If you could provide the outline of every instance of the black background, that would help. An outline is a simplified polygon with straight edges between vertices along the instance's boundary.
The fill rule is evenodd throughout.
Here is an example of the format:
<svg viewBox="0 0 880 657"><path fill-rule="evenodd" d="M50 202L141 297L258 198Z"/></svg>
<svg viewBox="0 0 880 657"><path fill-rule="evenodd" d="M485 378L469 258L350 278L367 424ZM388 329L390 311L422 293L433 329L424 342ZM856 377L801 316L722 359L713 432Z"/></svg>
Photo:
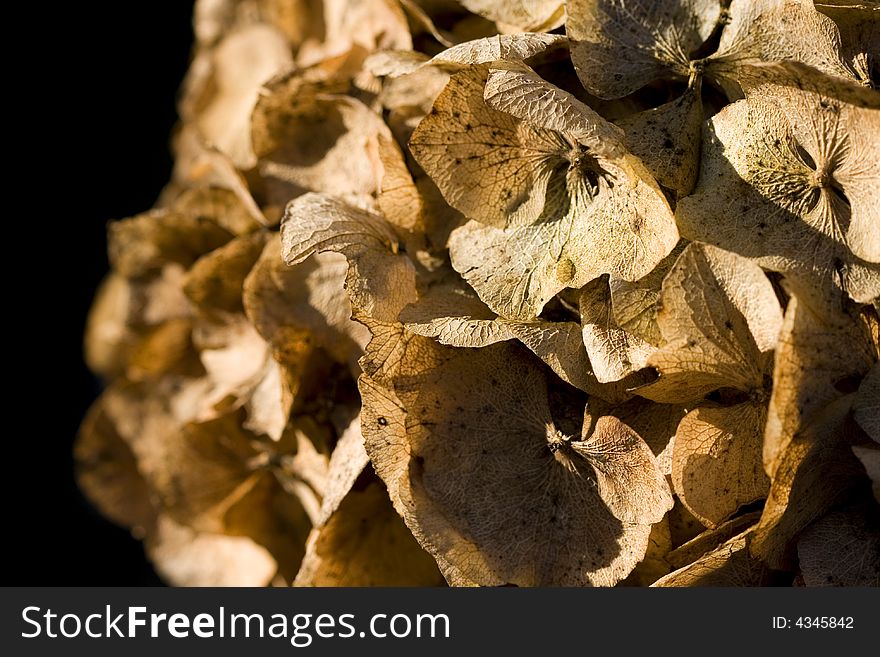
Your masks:
<svg viewBox="0 0 880 657"><path fill-rule="evenodd" d="M2 533L19 558L5 562L4 584L43 585L160 585L139 544L128 533L104 520L79 493L73 480L72 443L86 409L99 393L102 385L84 366L81 346L83 326L95 288L107 270L105 229L107 221L133 215L150 208L171 172L170 134L176 120L176 92L187 68L192 46L191 1L158 0L149 2L113 2L38 4L43 14L7 23L7 31L23 30L24 45L5 62L15 81L8 83L5 104L13 113L10 138L20 149L5 187L18 210L6 206L6 231L7 328L13 328L5 359L12 389L5 400L9 450L3 479L8 515Z"/></svg>

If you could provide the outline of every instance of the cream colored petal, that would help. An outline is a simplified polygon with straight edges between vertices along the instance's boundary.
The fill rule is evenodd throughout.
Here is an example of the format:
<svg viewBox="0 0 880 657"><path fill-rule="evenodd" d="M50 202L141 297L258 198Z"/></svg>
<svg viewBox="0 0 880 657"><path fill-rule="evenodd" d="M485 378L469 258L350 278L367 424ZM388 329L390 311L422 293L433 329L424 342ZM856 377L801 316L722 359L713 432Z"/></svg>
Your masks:
<svg viewBox="0 0 880 657"><path fill-rule="evenodd" d="M156 532L148 538L146 548L149 557L160 576L171 585L191 587L210 586L267 586L277 572L277 562L266 549L247 537L199 532L175 522L166 516L160 516Z"/></svg>
<svg viewBox="0 0 880 657"><path fill-rule="evenodd" d="M688 75L689 57L711 34L719 18L720 4L711 0L569 0L569 16L565 29L572 42L572 60L583 85L592 93L602 98L619 98L635 91L653 80L673 74Z"/></svg>
<svg viewBox="0 0 880 657"><path fill-rule="evenodd" d="M511 32L548 31L562 25L565 19L565 3L561 0L460 0L462 4L469 10L505 26Z"/></svg>
<svg viewBox="0 0 880 657"><path fill-rule="evenodd" d="M250 119L261 85L293 64L290 46L283 34L267 24L254 24L227 36L208 54L211 70L210 78L201 92L197 110L192 115L184 110L184 119L193 121L207 142L229 156L238 169L251 169L256 163L250 133Z"/></svg>
<svg viewBox="0 0 880 657"><path fill-rule="evenodd" d="M612 299L607 279L603 277L589 283L580 290L580 307L583 339L589 359L598 380L604 383L619 381L645 367L650 356L656 351L656 347L641 338L621 328L614 320L612 310Z"/></svg>
<svg viewBox="0 0 880 657"><path fill-rule="evenodd" d="M752 259L765 268L783 273L794 291L815 308L838 305L841 291L863 303L880 294L880 266L863 260L859 255L871 255L877 232L866 227L876 224L876 206L870 206L869 180L880 181L874 159L862 157L870 150L878 111L854 107L798 89L765 86L767 93L757 93L724 109L706 125L700 177L693 195L680 200L675 213L683 237L706 241Z"/></svg>

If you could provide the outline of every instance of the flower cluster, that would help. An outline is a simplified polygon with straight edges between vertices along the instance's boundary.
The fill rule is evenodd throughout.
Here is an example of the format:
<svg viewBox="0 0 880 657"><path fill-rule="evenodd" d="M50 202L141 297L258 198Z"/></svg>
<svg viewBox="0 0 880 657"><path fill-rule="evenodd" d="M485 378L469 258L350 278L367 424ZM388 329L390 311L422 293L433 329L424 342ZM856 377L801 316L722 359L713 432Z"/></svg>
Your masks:
<svg viewBox="0 0 880 657"><path fill-rule="evenodd" d="M85 419L76 449L80 485L104 514L139 535L159 573L174 585L481 585L880 585L880 101L877 54L880 10L871 2L785 0L198 0L195 55L181 95L174 175L153 211L109 225L111 272L98 293L86 332L86 360L109 384Z"/></svg>

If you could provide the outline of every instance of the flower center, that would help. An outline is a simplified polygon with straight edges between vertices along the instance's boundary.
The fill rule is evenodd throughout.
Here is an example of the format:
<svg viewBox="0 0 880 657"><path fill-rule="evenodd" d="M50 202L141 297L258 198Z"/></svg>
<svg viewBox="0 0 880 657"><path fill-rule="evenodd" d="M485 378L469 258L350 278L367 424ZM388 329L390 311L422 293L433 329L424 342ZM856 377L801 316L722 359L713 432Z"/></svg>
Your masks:
<svg viewBox="0 0 880 657"><path fill-rule="evenodd" d="M599 179L605 179L611 186L610 173L602 168L599 162L594 155L590 153L589 148L576 142L572 147L567 158L569 164L568 169L568 176L582 184L589 198L593 198L599 193Z"/></svg>
<svg viewBox="0 0 880 657"><path fill-rule="evenodd" d="M811 178L811 185L815 188L826 188L832 185L832 178L830 173L824 169L814 171Z"/></svg>
<svg viewBox="0 0 880 657"><path fill-rule="evenodd" d="M547 423L546 428L547 448L557 462L562 465L568 470L572 472L577 472L577 467L572 458L574 452L570 447L571 438L560 431L551 423Z"/></svg>

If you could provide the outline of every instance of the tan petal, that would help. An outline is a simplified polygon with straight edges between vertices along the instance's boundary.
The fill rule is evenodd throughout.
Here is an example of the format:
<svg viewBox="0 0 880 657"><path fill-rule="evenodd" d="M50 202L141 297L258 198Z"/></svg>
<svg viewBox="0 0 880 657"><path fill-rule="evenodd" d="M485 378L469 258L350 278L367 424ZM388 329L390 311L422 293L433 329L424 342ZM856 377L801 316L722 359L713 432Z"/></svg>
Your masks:
<svg viewBox="0 0 880 657"><path fill-rule="evenodd" d="M150 334L169 322L173 324L171 331L176 334L175 328L187 326L191 311L190 305L182 291L183 269L178 265L165 265L157 275L130 280L115 272L110 273L98 290L89 313L84 338L85 361L93 371L107 378L124 373L132 366L132 360L145 353L143 342L150 340ZM166 357L159 371L163 371L170 360ZM159 342L169 345L165 335Z"/></svg>
<svg viewBox="0 0 880 657"><path fill-rule="evenodd" d="M210 52L203 55L207 60L205 66L211 71L202 85L190 76L189 100L185 97L182 106L183 119L193 121L206 141L228 155L238 169L251 169L256 163L250 132L250 118L262 84L291 66L293 62L290 46L282 33L267 24L254 24L227 36Z"/></svg>
<svg viewBox="0 0 880 657"><path fill-rule="evenodd" d="M382 216L352 206L326 195L313 193L306 195L288 205L282 231L282 256L289 265L297 264L316 252L330 250L346 253L357 254L370 249L383 250L393 253L398 249L398 238Z"/></svg>
<svg viewBox="0 0 880 657"><path fill-rule="evenodd" d="M326 84L304 84L295 71L290 75L272 80L264 89L254 111L253 126L254 149L259 162L258 167L269 201L279 205L307 191L325 192L350 200L376 193L380 189L382 168L378 155L378 139L380 135L391 137L382 119L355 98L338 94L340 90Z"/></svg>
<svg viewBox="0 0 880 657"><path fill-rule="evenodd" d="M197 309L206 313L218 312L233 313L243 311L242 300L242 290L245 279L261 254L267 238L266 234L261 232L239 237L203 256L195 262L188 272L184 281L184 292Z"/></svg>
<svg viewBox="0 0 880 657"><path fill-rule="evenodd" d="M198 43L203 46L211 46L225 35L248 25L256 23L265 23L275 26L285 34L292 45L300 42L310 26L310 21L317 21L315 4L307 0L196 0L194 11L194 30Z"/></svg>
<svg viewBox="0 0 880 657"><path fill-rule="evenodd" d="M333 253L318 253L305 261L289 267L282 259L280 238L274 236L267 243L260 258L245 281L243 302L246 314L262 337L280 349L289 343L290 331L305 331L312 343L324 349L341 362L356 366L355 361L361 355L369 337L365 328L351 320L351 305L344 289L348 266L343 255Z"/></svg>
<svg viewBox="0 0 880 657"><path fill-rule="evenodd" d="M687 243L683 239L651 272L635 281L629 281L615 277L609 277L608 283L611 297L611 318L616 325L628 333L655 347L662 346L663 337L656 319L656 304L659 299L663 280L677 260Z"/></svg>
<svg viewBox="0 0 880 657"><path fill-rule="evenodd" d="M346 284L356 318L366 317L383 322L396 321L400 311L417 297L415 285L415 268L407 256L398 253L398 238L383 217L358 209L327 196L308 194L288 204L282 228L282 256L289 265L297 264L313 253L323 251L335 251L344 254L350 263Z"/></svg>
<svg viewBox="0 0 880 657"><path fill-rule="evenodd" d="M235 235L242 236L253 232L265 226L267 222L242 181L234 178L234 172L227 169L228 178L224 180L221 172L216 173L216 180L210 185L205 184L185 189L172 201L172 205L184 215L210 217L220 226ZM222 155L216 154L217 165L222 166ZM205 173L209 179L213 174Z"/></svg>
<svg viewBox="0 0 880 657"><path fill-rule="evenodd" d="M660 371L660 380L639 389L638 394L662 402L684 402L698 399L710 391L723 387L732 387L746 393L762 394L764 389L764 371L769 359L769 351L774 347L782 321L781 309L771 284L758 266L736 255L705 244L693 243L685 249L664 281L658 305L657 321L666 344L648 359L648 364Z"/></svg>
<svg viewBox="0 0 880 657"><path fill-rule="evenodd" d="M423 336L435 338L442 344L460 347L483 347L501 341L509 340L514 337L510 324L503 322L465 285L458 281L442 282L429 288L416 302L405 307L401 312L399 318L409 331Z"/></svg>
<svg viewBox="0 0 880 657"><path fill-rule="evenodd" d="M594 395L589 398L585 423L589 420L591 427L601 416L610 415L617 418L641 437L651 450L655 457L660 471L668 477L672 472L672 458L675 434L680 422L688 410L682 406L670 404L657 404L639 397L633 397L624 401L609 399L610 403L603 402L598 396Z"/></svg>
<svg viewBox="0 0 880 657"><path fill-rule="evenodd" d="M709 73L718 62L720 70L725 64L750 60L768 62L783 60L793 60L810 66L832 76L854 79L856 74L841 59L839 30L832 20L817 11L812 0L732 0L729 10L730 21L722 33L717 53L710 58Z"/></svg>
<svg viewBox="0 0 880 657"><path fill-rule="evenodd" d="M876 133L880 132L880 111L858 108L809 91L766 84L748 98L727 107L711 119L704 142L700 179L693 195L682 199L675 212L683 237L706 241L755 260L761 266L783 273L795 292L816 308L839 305L840 291L863 303L880 294L880 266L863 258L875 259L878 247L876 188L880 187Z"/></svg>
<svg viewBox="0 0 880 657"><path fill-rule="evenodd" d="M611 512L619 519L628 523L651 524L659 522L673 506L673 501L665 476L659 467L649 446L628 426L613 416L606 416L598 419L593 430L580 441L572 442L571 447L590 462L596 473L599 493Z"/></svg>
<svg viewBox="0 0 880 657"><path fill-rule="evenodd" d="M560 148L559 137L545 131L538 130L488 106L483 99L483 90L488 74L487 65L467 68L453 76L436 100L430 113L421 122L409 142L410 149L416 159L435 182L448 202L466 216L496 226L532 222L540 216L547 200L551 166L543 162Z"/></svg>
<svg viewBox="0 0 880 657"><path fill-rule="evenodd" d="M132 381L144 381L172 374L196 376L203 374L204 369L194 348L192 340L193 322L187 318L175 318L140 332L137 343L127 356L125 374L126 378Z"/></svg>
<svg viewBox="0 0 880 657"><path fill-rule="evenodd" d="M673 247L678 235L661 192L643 165L624 151L619 130L569 94L540 79L531 69L515 62L496 62L487 77L484 66L467 69L453 76L432 109L413 134L409 148L436 183L448 202L473 220L452 233L449 243L453 265L491 309L507 319L534 319L550 297L566 287L579 287L605 272L633 281L648 273Z"/></svg>
<svg viewBox="0 0 880 657"><path fill-rule="evenodd" d="M583 339L589 359L598 380L604 383L619 381L645 367L650 356L656 351L656 347L639 336L625 330L618 325L613 317L611 292L606 278L602 277L589 283L581 289L579 305L581 316Z"/></svg>
<svg viewBox="0 0 880 657"><path fill-rule="evenodd" d="M490 64L498 60L532 60L567 46L567 39L561 35L537 33L498 35L467 41L447 49L431 58L420 54L404 51L374 53L365 63L365 67L375 75L385 77L381 99L384 107L389 110L388 123L401 143L407 141L418 124L430 111L434 102L445 86L453 73L475 65Z"/></svg>
<svg viewBox="0 0 880 657"><path fill-rule="evenodd" d="M749 549L750 530L747 531L729 540L716 549L706 554L696 561L673 572L654 583L655 587L684 587L707 586L736 587L751 587L769 584L769 572L764 564L750 556Z"/></svg>
<svg viewBox="0 0 880 657"><path fill-rule="evenodd" d="M436 586L445 583L432 557L421 548L394 509L380 480L372 475L365 484L349 491L337 508L322 525L313 531L307 544L306 556L294 582L294 586Z"/></svg>
<svg viewBox="0 0 880 657"><path fill-rule="evenodd" d="M322 501L320 516L317 525L323 525L338 508L344 498L352 489L357 479L369 463L369 458L364 447L364 440L360 426L360 417L356 417L341 435L334 449L329 462L326 485Z"/></svg>
<svg viewBox="0 0 880 657"><path fill-rule="evenodd" d="M174 263L187 267L202 255L228 242L233 236L209 218L181 214L172 210L161 209L148 212L135 217L111 223L108 229L109 257L114 270L127 277L132 277L155 273L168 263Z"/></svg>
<svg viewBox="0 0 880 657"><path fill-rule="evenodd" d="M268 550L278 564L278 574L287 584L294 579L304 556L305 546L312 524L300 498L285 491L274 476L266 472L266 476L260 477L250 491L227 510L223 521L228 534L248 537Z"/></svg>
<svg viewBox="0 0 880 657"><path fill-rule="evenodd" d="M803 430L809 422L829 404L854 391L877 357L868 325L856 311L838 312L821 316L816 314L797 297L793 297L788 305L775 359L773 381L763 453L765 471L773 477L782 454L797 433Z"/></svg>
<svg viewBox="0 0 880 657"><path fill-rule="evenodd" d="M243 316L233 315L216 322L200 322L193 331L193 340L206 374L205 381L209 386L201 401L201 410L194 419L209 419L216 417L216 413L237 408L247 401L265 377L272 360L272 354L269 346Z"/></svg>
<svg viewBox="0 0 880 657"><path fill-rule="evenodd" d="M623 118L614 122L625 131L624 142L631 153L639 157L659 184L675 193L679 199L692 191L698 176L703 111L699 85L691 85L686 92L671 102Z"/></svg>
<svg viewBox="0 0 880 657"><path fill-rule="evenodd" d="M771 477L771 487L760 522L755 530L751 548L752 554L763 560L773 569L791 568L794 560L794 538L808 525L828 512L834 505L843 501L860 482L863 469L849 447L850 436L846 421L851 410L854 394L839 398L817 411L792 438L778 458L776 470Z"/></svg>
<svg viewBox="0 0 880 657"><path fill-rule="evenodd" d="M462 67L481 64L488 64L499 60L524 61L553 50L567 46L568 40L564 35L535 32L525 32L513 34L501 34L457 44L443 51L429 60L431 65L447 68Z"/></svg>
<svg viewBox="0 0 880 657"><path fill-rule="evenodd" d="M857 79L861 84L877 88L876 72L871 72L871 53L876 51L880 32L876 18L878 7L873 3L856 0L825 0L814 3L817 9L834 20L840 30L841 40L841 55L848 68L854 72Z"/></svg>
<svg viewBox="0 0 880 657"><path fill-rule="evenodd" d="M413 46L407 19L399 3L391 0L321 0L322 10L321 30L312 30L311 38L302 45L297 55L298 65L306 66L349 50L354 46L359 46L369 52L382 49L397 49L410 50Z"/></svg>
<svg viewBox="0 0 880 657"><path fill-rule="evenodd" d="M521 351L504 342L477 350L452 349L415 335L407 340L389 380L393 390L363 376L360 383L364 401L363 430L373 465L389 486L389 494L419 542L438 559L438 564L452 582L460 578L482 584L610 584L625 576L645 554L650 526L621 524L609 513L595 489L589 462L569 447L547 447L559 439L549 411L544 373ZM590 535L588 543L570 537Z"/></svg>
<svg viewBox="0 0 880 657"><path fill-rule="evenodd" d="M626 579L621 582L621 586L649 586L663 576L670 572L670 567L666 557L671 549L671 540L668 520L664 519L653 525L649 538L649 542L645 557L635 568Z"/></svg>
<svg viewBox="0 0 880 657"><path fill-rule="evenodd" d="M524 63L516 61L500 61L493 64L485 84L484 98L489 107L510 114L532 126L564 134L598 154L611 159L622 155L622 131L604 119L588 106L566 91L545 81Z"/></svg>
<svg viewBox="0 0 880 657"><path fill-rule="evenodd" d="M618 400L629 396L624 386L615 384L605 385L599 382L593 371L582 339L580 326L574 322L564 321L560 322L540 321L521 322L508 320L502 320L513 335L543 361L565 382L587 393L609 400Z"/></svg>
<svg viewBox="0 0 880 657"><path fill-rule="evenodd" d="M227 156L208 144L192 124L184 124L174 138L173 145L175 160L171 181L159 200L162 205L176 206L186 214L200 214L210 217L230 232L239 235L252 231L258 227L277 223L277 219L270 208L266 207L267 214L257 204L253 197L249 184Z"/></svg>
<svg viewBox="0 0 880 657"><path fill-rule="evenodd" d="M409 250L413 252L425 248L426 232L431 229L426 224L429 220L422 196L407 166L403 153L395 140L389 136L380 135L378 139L379 156L382 166L381 192L378 203L382 213L404 238Z"/></svg>
<svg viewBox="0 0 880 657"><path fill-rule="evenodd" d="M277 563L270 553L263 547L246 537L199 532L176 522L166 516L160 516L155 533L148 538L146 550L158 573L166 581L175 586L264 586L269 584L277 571Z"/></svg>
<svg viewBox="0 0 880 657"><path fill-rule="evenodd" d="M205 422L185 424L176 435L166 435L161 445L155 445L162 453L150 477L151 484L160 497L163 507L173 519L192 527L206 531L223 532L223 517L228 509L245 495L254 486L259 475L251 469L249 462L257 454L250 442L251 435L242 430L236 413Z"/></svg>
<svg viewBox="0 0 880 657"><path fill-rule="evenodd" d="M131 529L135 536L141 536L154 522L155 512L150 496L149 487L139 471L134 455L125 440L120 436L114 411L118 413L120 409L118 404L107 403L108 398L113 397L124 383L119 383L105 391L89 410L80 429L74 448L77 482L80 488L97 508L113 522Z"/></svg>
<svg viewBox="0 0 880 657"><path fill-rule="evenodd" d="M769 480L763 470L762 443L767 410L763 403L744 402L730 407L703 406L691 411L679 425L674 444L672 479L675 492L692 513L709 527L716 527L743 506L764 498L769 490Z"/></svg>

